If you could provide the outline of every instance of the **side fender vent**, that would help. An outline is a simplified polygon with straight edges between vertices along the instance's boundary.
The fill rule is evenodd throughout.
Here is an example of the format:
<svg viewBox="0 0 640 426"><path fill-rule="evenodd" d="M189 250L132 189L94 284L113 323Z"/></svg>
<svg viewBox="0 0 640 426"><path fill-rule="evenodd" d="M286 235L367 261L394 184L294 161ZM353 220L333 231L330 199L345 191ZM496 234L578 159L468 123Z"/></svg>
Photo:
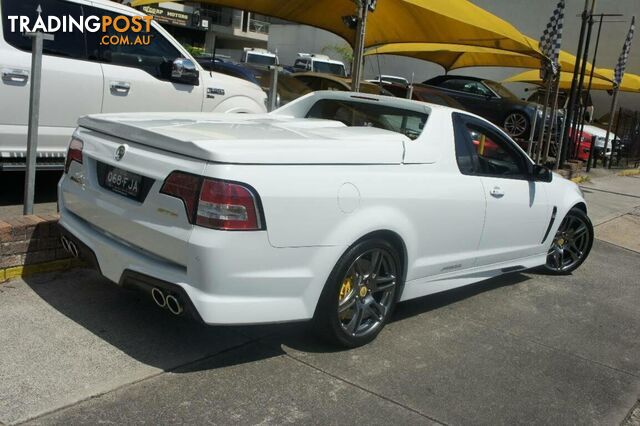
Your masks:
<svg viewBox="0 0 640 426"><path fill-rule="evenodd" d="M550 221L547 229L542 240L541 244L544 244L552 228L556 218L557 212L557 208L558 207L554 206Z"/></svg>

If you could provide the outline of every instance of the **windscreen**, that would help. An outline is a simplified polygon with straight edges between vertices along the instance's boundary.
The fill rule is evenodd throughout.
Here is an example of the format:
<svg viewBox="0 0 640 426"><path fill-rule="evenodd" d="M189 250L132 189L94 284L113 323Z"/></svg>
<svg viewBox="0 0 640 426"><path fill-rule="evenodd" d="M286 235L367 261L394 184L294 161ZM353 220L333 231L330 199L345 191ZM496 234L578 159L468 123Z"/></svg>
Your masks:
<svg viewBox="0 0 640 426"><path fill-rule="evenodd" d="M276 63L276 58L272 56L261 55L257 54L253 54L249 53L247 56L247 63L261 65L275 65Z"/></svg>
<svg viewBox="0 0 640 426"><path fill-rule="evenodd" d="M517 96L500 84L490 81L484 81L485 84L489 87L502 98L513 98L517 99Z"/></svg>
<svg viewBox="0 0 640 426"><path fill-rule="evenodd" d="M417 139L422 132L428 118L428 114L406 109L377 104L350 100L322 99L315 103L307 114L306 118L325 119L339 121L350 127L375 127L403 134L413 140Z"/></svg>
<svg viewBox="0 0 640 426"><path fill-rule="evenodd" d="M313 63L313 71L322 73L326 73L344 77L346 74L344 66L341 64L331 63L327 62L315 61Z"/></svg>

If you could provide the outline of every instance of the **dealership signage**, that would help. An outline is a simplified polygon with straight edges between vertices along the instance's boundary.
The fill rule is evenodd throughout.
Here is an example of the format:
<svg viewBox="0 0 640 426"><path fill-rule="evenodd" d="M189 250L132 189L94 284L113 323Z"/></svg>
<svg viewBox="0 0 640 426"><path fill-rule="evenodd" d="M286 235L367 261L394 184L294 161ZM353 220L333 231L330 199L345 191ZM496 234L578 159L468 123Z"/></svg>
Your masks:
<svg viewBox="0 0 640 426"><path fill-rule="evenodd" d="M194 15L187 13L163 8L155 6L144 6L140 9L146 14L151 16L160 23L184 27L192 27L198 23L194 23Z"/></svg>

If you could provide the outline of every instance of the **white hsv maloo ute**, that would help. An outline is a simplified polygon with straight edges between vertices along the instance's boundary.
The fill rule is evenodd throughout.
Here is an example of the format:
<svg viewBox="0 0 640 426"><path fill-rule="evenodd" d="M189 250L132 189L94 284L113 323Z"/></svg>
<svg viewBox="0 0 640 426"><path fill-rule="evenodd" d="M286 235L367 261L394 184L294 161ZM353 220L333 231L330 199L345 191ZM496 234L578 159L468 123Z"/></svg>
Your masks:
<svg viewBox="0 0 640 426"><path fill-rule="evenodd" d="M88 116L81 119L70 145L59 193L63 245L74 254L89 260L105 277L121 285L142 288L160 306L176 314L186 312L208 324L251 324L314 319L315 327L342 345L353 347L372 341L388 321L398 302L465 285L510 272L541 266L549 273L568 274L582 264L592 247L593 231L579 187L535 164L503 131L479 117L445 107L399 99L341 92L314 92L266 115L175 114L163 113Z"/></svg>

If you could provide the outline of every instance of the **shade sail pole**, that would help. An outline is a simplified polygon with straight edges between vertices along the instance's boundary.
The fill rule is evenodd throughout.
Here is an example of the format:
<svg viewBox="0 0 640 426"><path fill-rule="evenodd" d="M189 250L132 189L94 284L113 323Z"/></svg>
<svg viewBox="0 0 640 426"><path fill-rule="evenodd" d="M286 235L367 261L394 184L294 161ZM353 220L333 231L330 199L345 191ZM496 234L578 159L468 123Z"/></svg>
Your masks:
<svg viewBox="0 0 640 426"><path fill-rule="evenodd" d="M559 156L560 160L558 166L563 167L567 154L570 149L570 139L571 125L573 121L573 114L575 106L578 81L583 50L584 48L584 38L585 36L589 13L589 0L585 0L584 9L582 13L582 21L579 38L576 58L569 97L567 112L565 116L565 120L563 132L562 143ZM595 0L592 0L594 5Z"/></svg>
<svg viewBox="0 0 640 426"><path fill-rule="evenodd" d="M548 161L550 146L552 141L552 137L555 131L555 138L558 139L559 132L562 132L558 127L557 123L558 115L558 104L560 84L560 70L553 86L555 87L554 92L554 99L552 102L552 111L551 116L550 127L546 140L547 138L544 148L544 152L541 163L545 165Z"/></svg>
<svg viewBox="0 0 640 426"><path fill-rule="evenodd" d="M358 6L358 20L357 24L355 46L353 58L352 81L352 86L351 84L352 91L359 92L360 83L362 76L362 72L364 52L366 29L366 24L368 13L368 2L365 0L357 0Z"/></svg>
<svg viewBox="0 0 640 426"><path fill-rule="evenodd" d="M552 91L554 80L552 73L548 72L547 77L544 100L542 118L540 125L540 132L537 146L536 147L536 152L535 159L536 163L540 163L542 152L542 146L544 142L545 130L547 122L546 118L547 116L548 109L550 97ZM536 129L532 128L531 127L530 131L535 133Z"/></svg>
<svg viewBox="0 0 640 426"><path fill-rule="evenodd" d="M609 145L609 139L612 134L612 128L614 119L614 115L617 107L619 88L617 85L614 89L609 118L609 122L607 128L607 130L603 152L603 168L607 166L607 161L611 161L610 157L608 160L606 155L607 149ZM613 149L612 151L611 158L613 156Z"/></svg>

